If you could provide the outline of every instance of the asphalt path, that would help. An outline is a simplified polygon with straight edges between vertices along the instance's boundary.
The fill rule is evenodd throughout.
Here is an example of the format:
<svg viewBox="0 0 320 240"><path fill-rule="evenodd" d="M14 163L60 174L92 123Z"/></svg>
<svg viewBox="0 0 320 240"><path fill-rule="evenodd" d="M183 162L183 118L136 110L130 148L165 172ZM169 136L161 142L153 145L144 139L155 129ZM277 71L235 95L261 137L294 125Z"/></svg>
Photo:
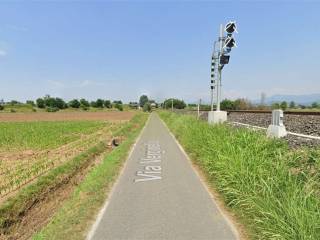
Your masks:
<svg viewBox="0 0 320 240"><path fill-rule="evenodd" d="M150 118L127 161L123 171L116 184L107 203L100 213L88 236L88 239L100 240L107 239L117 240L124 239L143 240L160 239L189 240L202 239L231 240L238 238L235 229L227 219L223 216L186 156L167 128L156 113L152 113Z"/></svg>

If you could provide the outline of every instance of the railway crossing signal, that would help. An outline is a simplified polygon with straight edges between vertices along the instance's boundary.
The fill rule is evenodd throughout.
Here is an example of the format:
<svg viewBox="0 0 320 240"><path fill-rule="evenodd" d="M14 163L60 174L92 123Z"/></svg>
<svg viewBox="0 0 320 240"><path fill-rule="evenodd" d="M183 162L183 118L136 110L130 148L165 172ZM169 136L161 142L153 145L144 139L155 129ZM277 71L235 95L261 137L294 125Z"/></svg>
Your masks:
<svg viewBox="0 0 320 240"><path fill-rule="evenodd" d="M226 24L225 29L225 30L228 34L232 34L234 32L238 33L237 32L235 21L230 21L230 22Z"/></svg>
<svg viewBox="0 0 320 240"><path fill-rule="evenodd" d="M230 21L225 25L224 30L222 25L220 25L220 35L217 41L214 42L214 47L212 56L211 61L211 83L210 87L211 91L211 111L208 116L208 121L214 123L221 122L225 121L227 117L226 112L220 111L221 89L221 73L224 66L229 63L230 57L229 53L231 52L232 48L236 47L236 42L232 35L235 32L237 32L237 29L235 21ZM214 89L216 94L216 107L217 105L216 111L213 111L214 93ZM219 44L218 50L216 52L216 45ZM224 31L228 34L224 35Z"/></svg>
<svg viewBox="0 0 320 240"><path fill-rule="evenodd" d="M236 47L236 43L234 38L232 36L229 36L225 39L225 43L224 48L231 48Z"/></svg>

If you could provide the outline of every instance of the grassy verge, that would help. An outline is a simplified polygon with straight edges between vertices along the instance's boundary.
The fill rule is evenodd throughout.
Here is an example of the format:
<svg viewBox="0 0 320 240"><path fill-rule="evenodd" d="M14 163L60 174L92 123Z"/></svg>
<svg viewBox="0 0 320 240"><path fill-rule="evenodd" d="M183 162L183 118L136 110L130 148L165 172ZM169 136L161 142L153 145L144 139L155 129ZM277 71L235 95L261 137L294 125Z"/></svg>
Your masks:
<svg viewBox="0 0 320 240"><path fill-rule="evenodd" d="M320 150L303 149L293 152L289 151L285 142L267 139L263 134L244 129L237 129L225 125L211 126L204 122L198 121L193 116L185 116L167 112L160 112L160 115L194 161L204 172L208 180L221 194L225 202L244 224L247 228L251 239L320 239L320 154Z"/></svg>
<svg viewBox="0 0 320 240"><path fill-rule="evenodd" d="M95 219L97 213L105 201L107 191L115 180L122 165L127 156L128 153L131 146L144 125L148 115L144 114L138 114L135 117L116 133L116 135L123 136L127 139L109 154L107 154L102 163L98 165L89 173L81 184L76 188L71 197L56 214L47 226L34 236L33 239L84 239L91 224Z"/></svg>

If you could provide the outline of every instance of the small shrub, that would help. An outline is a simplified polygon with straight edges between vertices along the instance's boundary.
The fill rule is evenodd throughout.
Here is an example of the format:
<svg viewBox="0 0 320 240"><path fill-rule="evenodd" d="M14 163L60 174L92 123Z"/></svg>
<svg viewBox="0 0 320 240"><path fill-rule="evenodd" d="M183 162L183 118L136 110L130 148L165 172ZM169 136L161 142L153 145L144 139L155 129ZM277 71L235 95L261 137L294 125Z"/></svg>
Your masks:
<svg viewBox="0 0 320 240"><path fill-rule="evenodd" d="M4 110L4 106L2 105L0 105L0 111Z"/></svg>
<svg viewBox="0 0 320 240"><path fill-rule="evenodd" d="M16 110L11 108L10 111L11 113L15 113L16 111Z"/></svg>
<svg viewBox="0 0 320 240"><path fill-rule="evenodd" d="M116 103L115 106L115 108L119 110L119 111L123 111L123 107L122 104L120 104Z"/></svg>
<svg viewBox="0 0 320 240"><path fill-rule="evenodd" d="M47 107L46 110L48 112L55 112L59 111L59 108L55 107Z"/></svg>
<svg viewBox="0 0 320 240"><path fill-rule="evenodd" d="M84 105L81 105L81 109L85 111L88 111L89 109L89 107Z"/></svg>

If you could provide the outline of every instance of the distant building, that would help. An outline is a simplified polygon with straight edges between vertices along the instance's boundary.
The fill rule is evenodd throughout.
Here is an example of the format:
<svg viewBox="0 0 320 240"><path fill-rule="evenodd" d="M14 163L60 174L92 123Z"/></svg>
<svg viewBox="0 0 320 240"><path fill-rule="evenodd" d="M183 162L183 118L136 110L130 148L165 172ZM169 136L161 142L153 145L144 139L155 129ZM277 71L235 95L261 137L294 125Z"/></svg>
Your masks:
<svg viewBox="0 0 320 240"><path fill-rule="evenodd" d="M139 108L139 104L136 102L129 102L129 107L133 109L138 109Z"/></svg>

